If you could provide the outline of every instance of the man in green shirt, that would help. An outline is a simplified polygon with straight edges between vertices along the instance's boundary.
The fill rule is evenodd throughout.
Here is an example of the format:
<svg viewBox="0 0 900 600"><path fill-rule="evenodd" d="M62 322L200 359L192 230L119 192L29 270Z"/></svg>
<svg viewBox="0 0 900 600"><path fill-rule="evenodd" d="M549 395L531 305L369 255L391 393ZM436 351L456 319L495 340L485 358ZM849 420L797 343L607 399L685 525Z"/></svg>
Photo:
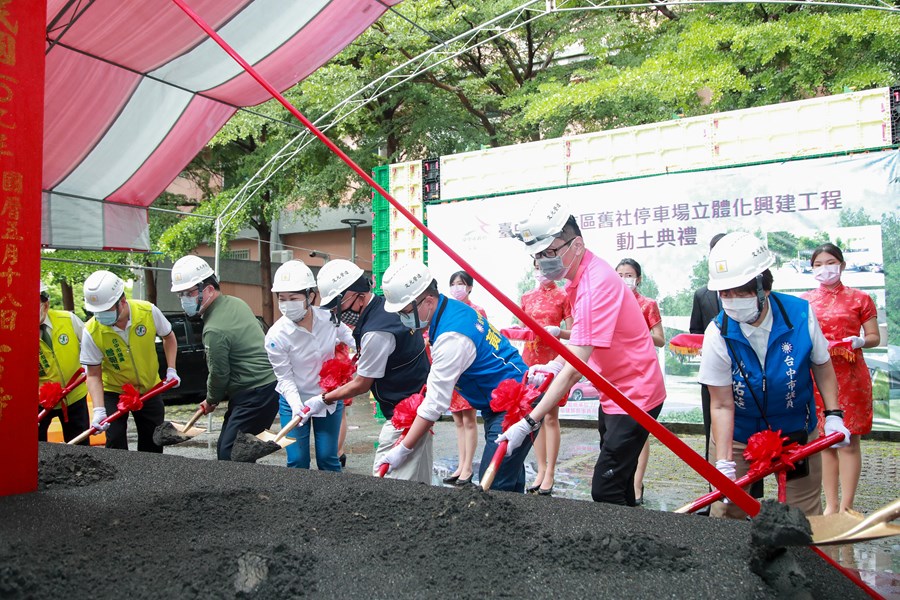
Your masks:
<svg viewBox="0 0 900 600"><path fill-rule="evenodd" d="M258 434L271 426L278 410L277 381L266 354L264 332L248 305L242 300L221 293L218 281L208 263L199 256L189 255L180 259L172 266L172 291L179 295L184 312L189 316L201 315L204 323L202 336L209 373L206 399L199 404L206 414L213 411L223 399L228 398L228 407L217 445L218 460L230 460L233 445L238 432Z"/></svg>

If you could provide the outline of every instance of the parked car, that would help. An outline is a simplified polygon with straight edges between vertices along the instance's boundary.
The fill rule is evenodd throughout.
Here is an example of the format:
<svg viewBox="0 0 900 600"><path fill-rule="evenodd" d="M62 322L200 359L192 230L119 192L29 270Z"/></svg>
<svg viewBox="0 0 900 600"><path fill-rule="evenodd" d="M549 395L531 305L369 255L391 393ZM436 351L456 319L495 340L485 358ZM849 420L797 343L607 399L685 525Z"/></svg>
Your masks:
<svg viewBox="0 0 900 600"><path fill-rule="evenodd" d="M585 378L582 378L579 382L572 386L569 393L569 399L573 401L580 401L582 400L599 398L599 393L593 384Z"/></svg>
<svg viewBox="0 0 900 600"><path fill-rule="evenodd" d="M174 404L198 402L205 398L208 371L202 338L203 322L199 316L189 317L184 312L164 312L165 317L170 321L178 346L176 362L176 368L181 379L180 387L162 393L163 402ZM164 380L167 367L161 338L157 338L156 343L160 377ZM267 333L268 326L262 318L256 316L261 328Z"/></svg>

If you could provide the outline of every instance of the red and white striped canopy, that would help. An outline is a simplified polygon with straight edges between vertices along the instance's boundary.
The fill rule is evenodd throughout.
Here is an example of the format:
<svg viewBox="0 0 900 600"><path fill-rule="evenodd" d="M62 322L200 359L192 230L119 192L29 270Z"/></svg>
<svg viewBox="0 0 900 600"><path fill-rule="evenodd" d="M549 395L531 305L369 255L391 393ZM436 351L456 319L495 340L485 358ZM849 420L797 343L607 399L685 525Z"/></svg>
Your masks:
<svg viewBox="0 0 900 600"><path fill-rule="evenodd" d="M47 0L47 22L42 244L60 248L149 249L146 209L225 123L237 108L265 102L270 96L170 0ZM215 28L224 39L280 91L293 86L338 53L399 0L188 0L189 6Z"/></svg>

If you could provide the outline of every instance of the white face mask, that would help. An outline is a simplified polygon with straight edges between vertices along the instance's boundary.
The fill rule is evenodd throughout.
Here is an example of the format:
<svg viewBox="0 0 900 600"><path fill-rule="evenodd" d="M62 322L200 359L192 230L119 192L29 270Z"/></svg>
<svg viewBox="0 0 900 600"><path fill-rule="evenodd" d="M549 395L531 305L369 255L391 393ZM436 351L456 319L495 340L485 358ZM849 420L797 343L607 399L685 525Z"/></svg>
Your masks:
<svg viewBox="0 0 900 600"><path fill-rule="evenodd" d="M279 301L278 304L280 312L290 320L296 322L302 320L306 315L308 311L305 301L301 300L295 301Z"/></svg>
<svg viewBox="0 0 900 600"><path fill-rule="evenodd" d="M830 264L813 268L813 273L816 280L825 285L833 285L839 281L841 276L840 264Z"/></svg>
<svg viewBox="0 0 900 600"><path fill-rule="evenodd" d="M461 301L465 300L468 295L467 286L463 284L459 284L455 285L452 285L450 289L450 295L455 299Z"/></svg>
<svg viewBox="0 0 900 600"><path fill-rule="evenodd" d="M726 314L732 319L741 323L754 323L759 317L760 311L756 297L748 298L721 298L722 306Z"/></svg>
<svg viewBox="0 0 900 600"><path fill-rule="evenodd" d="M534 278L537 284L543 286L549 285L552 281L539 272L534 272Z"/></svg>
<svg viewBox="0 0 900 600"><path fill-rule="evenodd" d="M627 277L622 277L622 279L624 283L629 289L634 290L637 286L637 282L636 278L625 276Z"/></svg>

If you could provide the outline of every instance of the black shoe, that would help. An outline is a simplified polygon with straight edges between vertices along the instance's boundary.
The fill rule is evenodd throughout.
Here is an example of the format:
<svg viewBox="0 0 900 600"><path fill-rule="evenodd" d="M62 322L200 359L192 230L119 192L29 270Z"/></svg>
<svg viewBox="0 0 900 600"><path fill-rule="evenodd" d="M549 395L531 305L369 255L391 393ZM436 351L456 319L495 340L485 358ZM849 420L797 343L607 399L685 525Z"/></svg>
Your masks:
<svg viewBox="0 0 900 600"><path fill-rule="evenodd" d="M525 492L529 494L536 494L540 488L540 484L526 488Z"/></svg>
<svg viewBox="0 0 900 600"><path fill-rule="evenodd" d="M539 488L537 492L538 495L543 496L552 496L553 489L553 485L551 487L547 489Z"/></svg>
<svg viewBox="0 0 900 600"><path fill-rule="evenodd" d="M448 484L453 484L457 482L459 478L459 475L453 475L443 478L443 483Z"/></svg>
<svg viewBox="0 0 900 600"><path fill-rule="evenodd" d="M635 506L642 506L644 503L644 486L642 483L641 490L641 496L636 498L635 499Z"/></svg>
<svg viewBox="0 0 900 600"><path fill-rule="evenodd" d="M346 465L346 454L341 454L339 457L339 461L342 468L344 468Z"/></svg>
<svg viewBox="0 0 900 600"><path fill-rule="evenodd" d="M468 476L470 477L464 479L462 478L457 478L454 484L457 487L466 487L472 484L472 475Z"/></svg>

